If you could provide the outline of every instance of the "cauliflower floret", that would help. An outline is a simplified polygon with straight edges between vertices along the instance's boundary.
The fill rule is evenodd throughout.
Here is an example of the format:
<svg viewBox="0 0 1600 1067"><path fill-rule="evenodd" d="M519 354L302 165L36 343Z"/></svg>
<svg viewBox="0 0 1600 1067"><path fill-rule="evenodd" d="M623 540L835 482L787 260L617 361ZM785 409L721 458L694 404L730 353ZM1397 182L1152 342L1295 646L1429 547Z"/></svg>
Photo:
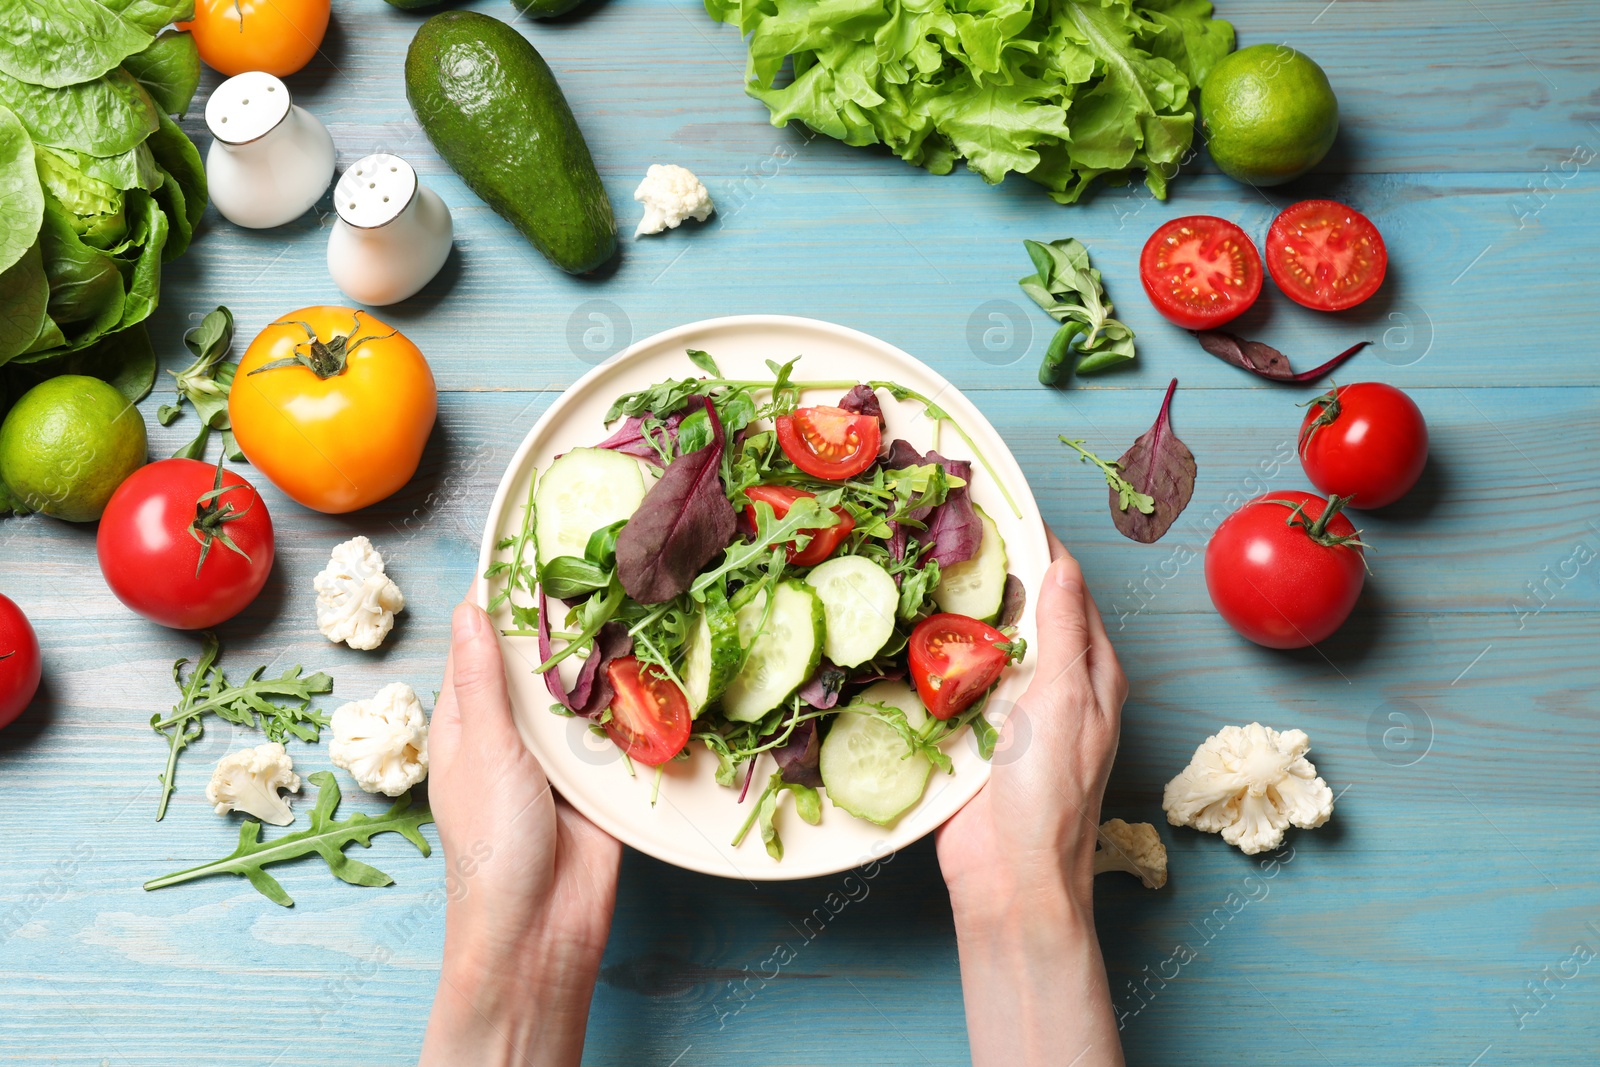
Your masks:
<svg viewBox="0 0 1600 1067"><path fill-rule="evenodd" d="M379 647L393 627L395 615L405 608L405 598L394 582L385 575L383 559L365 536L358 536L335 546L328 564L313 580L317 595L317 619L320 632L334 643L343 642L353 649L368 650Z"/></svg>
<svg viewBox="0 0 1600 1067"><path fill-rule="evenodd" d="M277 791L298 792L301 784L299 776L292 771L292 760L281 743L272 742L230 753L218 762L206 790L206 799L215 806L216 814L223 815L230 811L238 811L252 815L265 822L280 826L290 824L294 817L289 804Z"/></svg>
<svg viewBox="0 0 1600 1067"><path fill-rule="evenodd" d="M1220 832L1224 840L1250 855L1280 847L1287 827L1313 828L1322 826L1332 815L1334 794L1305 756L1311 743L1303 730L1277 731L1254 722L1246 727L1227 726L1198 747L1189 765L1164 788L1163 807L1172 826L1187 825L1204 832Z"/></svg>
<svg viewBox="0 0 1600 1067"><path fill-rule="evenodd" d="M1167 852L1156 828L1148 823L1130 824L1120 819L1110 819L1099 827L1099 846L1095 853L1095 875L1115 870L1133 874L1140 878L1146 888L1159 890L1167 882Z"/></svg>
<svg viewBox="0 0 1600 1067"><path fill-rule="evenodd" d="M332 763L351 772L363 790L395 797L426 778L428 768L427 737L428 724L416 692L406 683L393 683L383 688L371 699L344 704L332 714L329 750Z"/></svg>
<svg viewBox="0 0 1600 1067"><path fill-rule="evenodd" d="M654 164L650 166L645 177L634 193L634 199L645 204L645 212L636 229L635 236L659 233L668 228L676 228L687 219L706 220L715 208L706 188L694 174L682 166Z"/></svg>

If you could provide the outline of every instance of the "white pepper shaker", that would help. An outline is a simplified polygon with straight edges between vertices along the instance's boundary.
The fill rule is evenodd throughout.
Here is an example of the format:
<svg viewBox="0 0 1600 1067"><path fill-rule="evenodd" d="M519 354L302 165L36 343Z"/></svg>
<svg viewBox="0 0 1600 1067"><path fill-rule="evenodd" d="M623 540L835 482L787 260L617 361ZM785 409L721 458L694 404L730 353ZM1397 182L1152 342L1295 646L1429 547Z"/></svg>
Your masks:
<svg viewBox="0 0 1600 1067"><path fill-rule="evenodd" d="M208 152L206 167L211 201L229 221L247 228L273 228L295 220L317 202L332 180L336 152L330 134L318 119L292 102L288 88L275 76L262 72L246 72L221 83L208 99L204 116L214 139Z"/></svg>
<svg viewBox="0 0 1600 1067"><path fill-rule="evenodd" d="M334 204L338 217L330 234L327 254L329 271L340 290L356 302L374 306L396 303L416 293L436 275L448 257L454 239L451 212L437 194L420 183L413 168L399 156L381 152L361 158L342 175L335 189Z"/></svg>

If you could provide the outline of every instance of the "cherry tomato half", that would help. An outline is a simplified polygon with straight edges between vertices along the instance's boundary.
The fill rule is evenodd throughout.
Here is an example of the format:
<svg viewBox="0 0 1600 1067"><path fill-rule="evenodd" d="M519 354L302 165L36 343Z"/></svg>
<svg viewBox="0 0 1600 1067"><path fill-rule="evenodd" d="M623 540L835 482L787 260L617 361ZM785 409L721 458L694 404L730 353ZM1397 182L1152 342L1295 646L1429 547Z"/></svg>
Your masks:
<svg viewBox="0 0 1600 1067"><path fill-rule="evenodd" d="M1153 306L1171 322L1186 329L1203 330L1217 328L1246 311L1258 298L1264 276L1257 248L1243 230L1227 220L1211 216L1198 215L1174 219L1160 226L1145 243L1140 260L1141 282Z"/></svg>
<svg viewBox="0 0 1600 1067"><path fill-rule="evenodd" d="M804 549L799 551L791 541L788 547L788 562L798 566L813 566L825 560L854 529L855 521L843 507L834 507L833 512L840 519L834 526L802 531L810 535L810 540ZM764 502L771 506L776 518L783 518L797 499L812 497L816 494L790 487L765 485L749 487L744 493L753 502L746 506L746 514L753 527L756 523L755 501Z"/></svg>
<svg viewBox="0 0 1600 1067"><path fill-rule="evenodd" d="M176 24L191 33L202 60L221 74L232 76L249 71L262 71L282 78L301 70L314 56L322 43L330 18L330 0L195 0L193 20Z"/></svg>
<svg viewBox="0 0 1600 1067"><path fill-rule="evenodd" d="M1362 213L1332 200L1308 200L1291 205L1275 219L1268 231L1266 263L1276 285L1291 299L1314 310L1335 311L1352 308L1372 296L1383 283L1387 266L1387 249L1376 227Z"/></svg>
<svg viewBox="0 0 1600 1067"><path fill-rule="evenodd" d="M831 480L845 480L865 470L876 460L881 440L880 420L872 415L855 414L833 405L798 408L792 415L779 416L775 421L778 440L785 454L802 470L815 477Z"/></svg>
<svg viewBox="0 0 1600 1067"><path fill-rule="evenodd" d="M436 417L437 397L433 375L421 351L401 333L364 312L332 305L294 310L260 332L241 359L229 393L229 417L237 443L252 464L297 503L327 513L346 513L382 500L403 487L415 472ZM316 364L317 371L295 360Z"/></svg>
<svg viewBox="0 0 1600 1067"><path fill-rule="evenodd" d="M1205 550L1205 578L1212 602L1225 620L1241 635L1268 648L1301 648L1320 642L1336 631L1349 615L1364 584L1365 570L1362 546L1356 543L1357 531L1347 517L1332 509L1330 502L1303 491L1280 491L1248 502L1220 524Z"/></svg>
<svg viewBox="0 0 1600 1067"><path fill-rule="evenodd" d="M909 667L919 696L930 713L937 719L949 719L970 707L997 681L1009 661L1009 654L1000 647L1009 640L1000 631L984 622L964 615L941 613L928 617L916 626L909 640Z"/></svg>
<svg viewBox="0 0 1600 1067"><path fill-rule="evenodd" d="M180 630L212 627L239 613L259 595L272 568L275 552L273 526L266 506L250 483L230 470L221 471L220 495L210 496L217 484L218 468L193 459L175 458L152 463L135 472L116 489L101 518L97 536L98 560L107 585L124 605L152 621Z"/></svg>
<svg viewBox="0 0 1600 1067"><path fill-rule="evenodd" d="M28 619L12 600L0 593L0 728L7 726L19 717L35 696L42 677L42 666L40 648L36 635Z"/></svg>
<svg viewBox="0 0 1600 1067"><path fill-rule="evenodd" d="M677 754L688 741L693 719L684 692L654 664L644 664L634 655L615 658L607 667L607 674L615 693L611 705L611 718L603 725L606 732L633 761L650 766L659 766Z"/></svg>
<svg viewBox="0 0 1600 1067"><path fill-rule="evenodd" d="M1310 481L1325 494L1350 498L1347 505L1364 509L1382 507L1399 499L1415 485L1428 459L1428 434L1425 421L1416 403L1402 391L1384 383L1360 383L1338 387L1311 402L1300 431L1299 450L1302 466Z"/></svg>

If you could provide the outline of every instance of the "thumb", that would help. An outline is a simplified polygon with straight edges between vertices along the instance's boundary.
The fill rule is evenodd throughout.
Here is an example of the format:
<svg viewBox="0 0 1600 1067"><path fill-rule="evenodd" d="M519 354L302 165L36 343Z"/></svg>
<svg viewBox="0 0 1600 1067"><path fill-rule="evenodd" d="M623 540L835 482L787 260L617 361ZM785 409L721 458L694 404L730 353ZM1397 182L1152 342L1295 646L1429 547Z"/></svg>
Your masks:
<svg viewBox="0 0 1600 1067"><path fill-rule="evenodd" d="M485 612L474 603L464 602L456 607L452 620L452 645L450 655L451 689L463 739L471 743L498 745L514 743L521 746L512 718L500 647L491 622Z"/></svg>
<svg viewBox="0 0 1600 1067"><path fill-rule="evenodd" d="M1033 686L1042 686L1042 695L1053 696L1063 689L1086 691L1090 684L1089 657L1091 634L1086 609L1084 578L1077 562L1070 554L1063 554L1048 568L1041 586L1036 612L1039 652L1038 666Z"/></svg>

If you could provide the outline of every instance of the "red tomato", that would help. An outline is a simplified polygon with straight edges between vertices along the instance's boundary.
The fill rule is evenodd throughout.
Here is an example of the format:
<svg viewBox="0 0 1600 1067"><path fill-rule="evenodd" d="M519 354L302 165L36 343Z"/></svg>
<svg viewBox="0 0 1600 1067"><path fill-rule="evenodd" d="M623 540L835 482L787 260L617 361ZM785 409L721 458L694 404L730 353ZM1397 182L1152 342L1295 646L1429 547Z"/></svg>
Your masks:
<svg viewBox="0 0 1600 1067"><path fill-rule="evenodd" d="M1358 533L1336 504L1302 491L1280 491L1251 501L1223 521L1210 540L1205 555L1205 578L1212 601L1225 620L1243 636L1266 647L1287 649L1309 646L1329 637L1348 617L1364 584L1365 568L1362 546L1356 541Z"/></svg>
<svg viewBox="0 0 1600 1067"><path fill-rule="evenodd" d="M1273 221L1267 236L1267 266L1276 285L1291 299L1314 310L1334 311L1352 308L1372 296L1383 283L1387 265L1386 247L1376 227L1363 214L1332 200L1307 200L1290 206Z"/></svg>
<svg viewBox="0 0 1600 1067"><path fill-rule="evenodd" d="M653 664L644 664L634 655L615 658L607 667L607 674L615 692L610 708L612 715L603 727L612 739L633 761L650 766L659 766L680 752L689 739L692 718L687 699L681 689Z"/></svg>
<svg viewBox="0 0 1600 1067"><path fill-rule="evenodd" d="M11 599L0 593L0 728L7 726L21 715L36 694L42 675L40 647L33 629L25 615Z"/></svg>
<svg viewBox="0 0 1600 1067"><path fill-rule="evenodd" d="M101 518L97 538L98 561L108 586L127 607L152 621L178 629L209 628L237 614L256 598L266 581L274 560L273 526L267 508L251 484L236 474L193 459L175 458L152 463L135 472L116 489Z"/></svg>
<svg viewBox="0 0 1600 1067"><path fill-rule="evenodd" d="M1428 452L1428 430L1418 406L1403 391L1382 383L1360 383L1337 388L1311 402L1300 431L1299 450L1302 465L1310 481L1323 493L1349 498L1349 506L1362 509L1382 507L1401 498L1416 482L1425 466Z"/></svg>
<svg viewBox="0 0 1600 1067"><path fill-rule="evenodd" d="M1236 225L1218 217L1199 215L1173 219L1157 229L1146 242L1140 260L1141 281L1152 304L1166 319L1187 330L1209 330L1223 325L1251 307L1260 293L1263 275L1260 257L1248 235Z"/></svg>
<svg viewBox="0 0 1600 1067"><path fill-rule="evenodd" d="M999 647L1009 640L999 630L977 619L952 613L941 613L929 617L915 627L909 640L909 667L919 696L931 715L940 720L949 719L973 705L997 680L1009 661L1009 654Z"/></svg>
<svg viewBox="0 0 1600 1067"><path fill-rule="evenodd" d="M797 409L792 415L779 416L775 421L779 443L787 456L802 470L816 477L831 480L845 480L867 469L876 459L881 440L881 429L878 417L862 414L855 414L835 406L816 406Z"/></svg>
<svg viewBox="0 0 1600 1067"><path fill-rule="evenodd" d="M854 529L855 521L843 507L834 507L833 512L840 519L834 526L803 531L811 537L805 549L799 551L791 541L788 549L788 562L798 566L813 566L825 560ZM806 491L784 486L753 486L744 491L753 503L746 506L746 514L752 526L756 525L756 511L753 502L760 501L770 505L776 518L783 518L797 499L816 495Z"/></svg>

